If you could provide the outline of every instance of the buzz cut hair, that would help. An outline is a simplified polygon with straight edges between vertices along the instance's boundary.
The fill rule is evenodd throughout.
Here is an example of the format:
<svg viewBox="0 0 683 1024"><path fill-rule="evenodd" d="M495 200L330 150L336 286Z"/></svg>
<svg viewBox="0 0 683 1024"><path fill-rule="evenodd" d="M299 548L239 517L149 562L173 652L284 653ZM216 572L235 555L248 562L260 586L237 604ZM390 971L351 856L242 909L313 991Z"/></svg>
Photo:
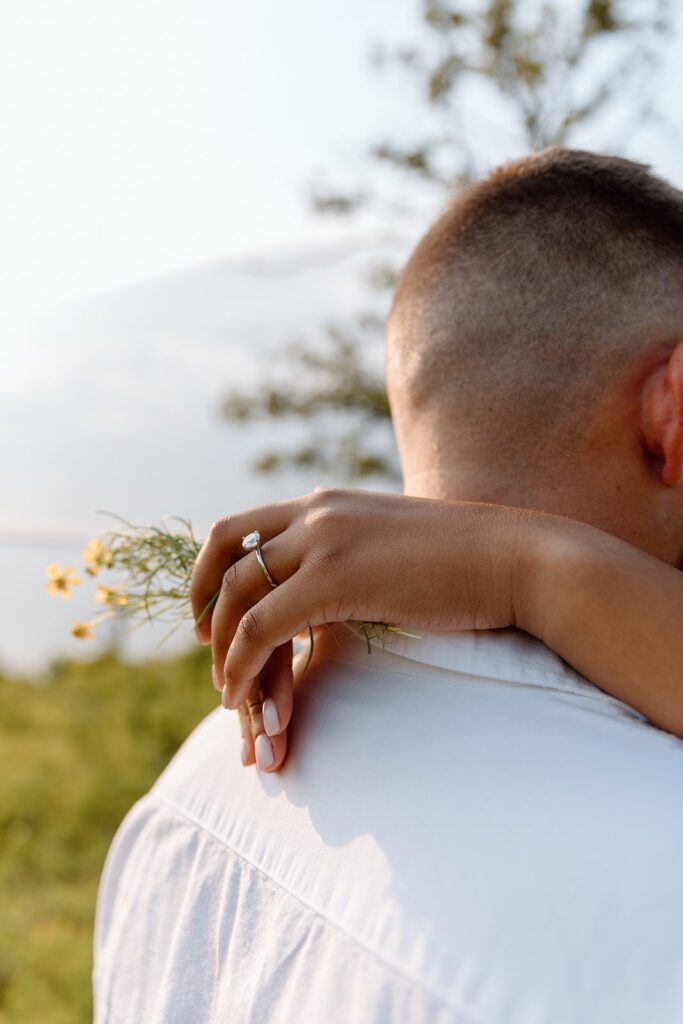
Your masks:
<svg viewBox="0 0 683 1024"><path fill-rule="evenodd" d="M683 193L652 173L647 166L616 157L554 146L499 168L488 178L456 193L414 250L400 276L389 317L387 374L392 410L398 417L447 416L452 426L482 431L493 444L497 435L509 448L533 435L573 442L609 382L621 377L640 355L683 338Z"/></svg>

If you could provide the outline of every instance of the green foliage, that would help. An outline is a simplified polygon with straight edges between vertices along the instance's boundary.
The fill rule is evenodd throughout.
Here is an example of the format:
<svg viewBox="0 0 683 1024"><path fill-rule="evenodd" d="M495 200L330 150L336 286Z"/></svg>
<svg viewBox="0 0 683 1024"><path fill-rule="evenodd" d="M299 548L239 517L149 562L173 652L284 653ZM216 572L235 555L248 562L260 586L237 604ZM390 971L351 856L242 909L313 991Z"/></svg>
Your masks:
<svg viewBox="0 0 683 1024"><path fill-rule="evenodd" d="M590 0L570 5L561 0L547 0L531 4L516 0L485 0L466 5L436 0L422 0L423 21L427 31L422 44L407 51L401 47L377 56L380 62L399 65L415 76L419 96L443 115L431 126L430 137L417 148L412 142L405 150L383 144L374 150L377 155L448 188L482 170L480 155L471 150L460 116L468 102L466 91L477 79L491 87L506 116L521 135L523 148L529 151L571 142L576 131L624 101L624 87L629 87L632 123L637 123L643 112L642 97L637 94L661 56L663 37L670 26L671 0ZM501 123L504 134L511 127Z"/></svg>
<svg viewBox="0 0 683 1024"><path fill-rule="evenodd" d="M84 1024L92 1020L90 971L95 897L105 855L117 826L136 799L147 790L193 727L218 701L211 683L209 651L198 648L177 659L129 667L109 654L89 663L71 662L55 664L46 678L18 681L0 678L0 776L3 785L0 806L0 1024Z"/></svg>
<svg viewBox="0 0 683 1024"><path fill-rule="evenodd" d="M323 414L353 414L354 425L345 432L326 437L317 421L315 436L291 453L269 452L258 461L257 468L262 472L272 472L288 465L352 479L360 479L372 476L397 476L396 462L387 451L387 446L373 446L369 441L369 432L375 422L387 423L389 416L389 405L382 377L370 365L359 343L359 336L331 323L327 329L325 348L302 341L289 345L285 361L286 372L281 380L271 379L253 393L234 391L226 396L221 411L229 421L241 423L263 418L276 419L293 418L318 421ZM376 318L363 317L356 326L367 343L373 331L377 332L381 327ZM387 273L383 267L377 271Z"/></svg>
<svg viewBox="0 0 683 1024"><path fill-rule="evenodd" d="M440 200L487 169L484 158L466 125L474 86L489 91L487 110L498 112L500 123L492 123L491 134L504 151L500 159L554 144L574 144L581 130L599 123L611 131L618 105L630 111L630 119L619 128L621 141L652 111L652 99L647 87L660 61L672 18L671 0L586 0L572 5L563 0L541 0L533 4L519 0L473 0L467 4L450 0L420 0L422 30L410 44L376 52L376 65L398 69L411 78L425 110L409 140L379 139L369 147L373 161L392 170L418 193L427 190ZM368 420L384 419L385 436L390 434L388 406L379 377L365 369L367 352L378 347L377 332L362 326L367 317L345 334L341 349L337 329L324 331L321 339L285 350L282 375L251 391L239 391L228 396L222 410L225 418L238 423L259 418L287 418L317 422L304 444L290 452L266 452L257 465L262 472L290 465L331 471L337 479L352 479L375 473L397 475L396 462L367 430ZM381 209L385 202L367 187L352 189L314 189L312 205L319 214L349 216L371 203ZM396 283L397 268L382 266L372 276L372 287L389 290ZM332 438L322 435L317 425L330 414L337 422ZM619 139L605 137L603 149L619 150Z"/></svg>

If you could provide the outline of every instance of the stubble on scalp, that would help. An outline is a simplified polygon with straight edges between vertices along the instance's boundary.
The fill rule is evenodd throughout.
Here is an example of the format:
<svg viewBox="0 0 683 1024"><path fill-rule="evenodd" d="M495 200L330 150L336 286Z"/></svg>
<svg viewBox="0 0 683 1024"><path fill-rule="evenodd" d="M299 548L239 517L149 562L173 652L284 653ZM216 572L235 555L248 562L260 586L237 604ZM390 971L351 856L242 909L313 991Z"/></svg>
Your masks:
<svg viewBox="0 0 683 1024"><path fill-rule="evenodd" d="M502 168L488 179L457 194L418 245L400 277L388 321L388 387L398 428L431 416L450 432L455 444L470 445L505 464L522 466L531 450L535 472L542 467L545 454L574 451L605 387L649 348L683 336L683 193L652 175L645 166L617 158L556 147Z"/></svg>

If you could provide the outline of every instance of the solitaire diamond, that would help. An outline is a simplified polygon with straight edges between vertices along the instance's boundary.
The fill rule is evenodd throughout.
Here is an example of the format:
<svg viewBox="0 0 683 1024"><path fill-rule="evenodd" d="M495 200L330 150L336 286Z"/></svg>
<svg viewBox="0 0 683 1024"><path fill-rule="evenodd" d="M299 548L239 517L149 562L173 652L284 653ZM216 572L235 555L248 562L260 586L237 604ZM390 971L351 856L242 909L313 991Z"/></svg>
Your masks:
<svg viewBox="0 0 683 1024"><path fill-rule="evenodd" d="M254 531L243 537L242 546L245 551L251 551L257 549L260 543L260 534L258 531Z"/></svg>

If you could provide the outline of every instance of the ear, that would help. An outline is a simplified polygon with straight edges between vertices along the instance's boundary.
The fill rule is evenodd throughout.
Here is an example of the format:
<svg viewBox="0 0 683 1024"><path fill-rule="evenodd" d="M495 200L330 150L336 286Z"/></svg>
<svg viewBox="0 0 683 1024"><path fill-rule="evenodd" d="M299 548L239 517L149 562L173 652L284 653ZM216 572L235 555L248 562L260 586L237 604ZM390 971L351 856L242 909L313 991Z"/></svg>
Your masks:
<svg viewBox="0 0 683 1024"><path fill-rule="evenodd" d="M683 458L683 339L676 346L667 359L651 370L643 385L642 396L641 425L643 442L649 453L662 461L661 478L665 485L673 487L679 483Z"/></svg>

